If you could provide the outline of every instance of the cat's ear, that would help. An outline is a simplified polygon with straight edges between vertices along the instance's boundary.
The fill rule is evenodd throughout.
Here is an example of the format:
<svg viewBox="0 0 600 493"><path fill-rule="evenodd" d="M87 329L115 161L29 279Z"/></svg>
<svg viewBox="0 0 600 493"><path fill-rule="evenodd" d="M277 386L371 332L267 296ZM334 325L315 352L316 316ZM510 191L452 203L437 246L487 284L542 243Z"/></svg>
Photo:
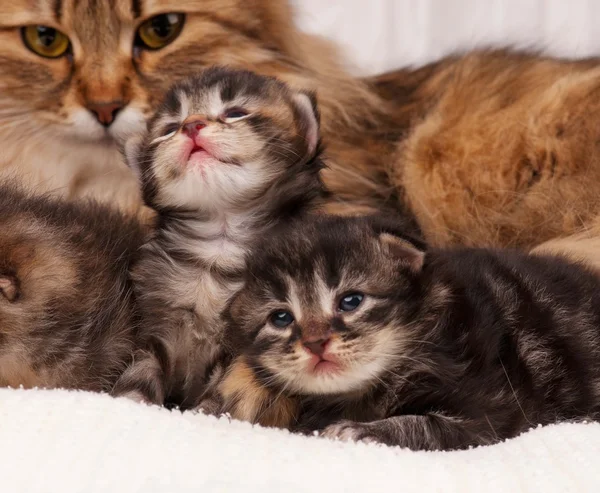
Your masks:
<svg viewBox="0 0 600 493"><path fill-rule="evenodd" d="M145 136L142 134L136 134L127 138L124 143L121 150L127 164L132 170L140 183L142 179L142 172L140 167L142 147Z"/></svg>
<svg viewBox="0 0 600 493"><path fill-rule="evenodd" d="M303 132L308 145L308 153L311 157L318 147L320 126L320 117L317 102L316 92L312 91L304 90L295 93L292 97L292 101L298 112L302 126Z"/></svg>
<svg viewBox="0 0 600 493"><path fill-rule="evenodd" d="M423 266L425 255L425 253L410 242L398 236L385 232L380 234L378 238L382 251L389 256L400 260L408 266L411 271L416 272L420 272Z"/></svg>
<svg viewBox="0 0 600 493"><path fill-rule="evenodd" d="M425 242L411 232L415 229L406 220L401 217L385 215L372 215L365 219L373 230L381 248L384 253L397 259L401 259L413 272L419 272L423 266L427 246Z"/></svg>

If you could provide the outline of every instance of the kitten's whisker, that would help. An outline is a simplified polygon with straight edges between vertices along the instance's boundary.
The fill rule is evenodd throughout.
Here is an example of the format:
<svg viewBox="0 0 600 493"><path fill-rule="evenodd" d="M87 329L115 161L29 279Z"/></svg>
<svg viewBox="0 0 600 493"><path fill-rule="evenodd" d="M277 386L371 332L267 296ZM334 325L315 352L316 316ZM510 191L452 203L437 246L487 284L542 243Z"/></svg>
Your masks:
<svg viewBox="0 0 600 493"><path fill-rule="evenodd" d="M487 414L484 414L486 420L488 424L494 435L495 441L499 441L500 438L496 430L492 424Z"/></svg>
<svg viewBox="0 0 600 493"><path fill-rule="evenodd" d="M374 352L370 352L371 355L388 358L394 359L398 362L401 362L405 360L409 361L421 366L430 367L425 362L425 361L412 357L401 354L396 353Z"/></svg>
<svg viewBox="0 0 600 493"><path fill-rule="evenodd" d="M510 387L515 400L525 419L531 426L535 426L534 425L528 418L518 398L509 376L507 372L504 364L499 355L498 359L501 365L505 375L508 383Z"/></svg>
<svg viewBox="0 0 600 493"><path fill-rule="evenodd" d="M402 380L404 383L409 384L410 384L410 380L408 378L397 373L392 369L388 369L390 370L385 370L384 374L389 374L394 376Z"/></svg>

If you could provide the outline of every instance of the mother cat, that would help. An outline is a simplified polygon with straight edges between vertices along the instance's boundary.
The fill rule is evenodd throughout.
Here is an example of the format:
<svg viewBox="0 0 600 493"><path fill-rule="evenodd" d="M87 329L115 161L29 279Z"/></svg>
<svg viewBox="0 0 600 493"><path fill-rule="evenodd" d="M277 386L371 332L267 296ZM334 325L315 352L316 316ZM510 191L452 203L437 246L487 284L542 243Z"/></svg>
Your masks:
<svg viewBox="0 0 600 493"><path fill-rule="evenodd" d="M370 208L388 207L414 216L430 244L507 245L528 247L557 236L572 234L592 225L600 209L600 66L597 60L567 61L505 51L481 52L447 58L417 70L402 70L366 80L352 78L342 69L340 59L324 41L301 33L294 27L290 4L283 0L13 0L0 6L0 171L70 196L92 195L135 212L141 204L137 186L117 153L115 142L143 125L162 92L175 80L210 64L230 64L277 76L294 86L317 88L330 163L324 178L335 194L329 208L337 212L362 212Z"/></svg>

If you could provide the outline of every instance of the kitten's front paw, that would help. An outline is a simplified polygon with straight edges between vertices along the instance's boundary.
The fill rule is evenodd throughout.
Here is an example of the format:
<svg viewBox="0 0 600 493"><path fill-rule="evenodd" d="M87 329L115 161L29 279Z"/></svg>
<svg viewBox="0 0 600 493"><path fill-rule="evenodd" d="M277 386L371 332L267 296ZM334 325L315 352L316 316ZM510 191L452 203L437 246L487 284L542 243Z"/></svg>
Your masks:
<svg viewBox="0 0 600 493"><path fill-rule="evenodd" d="M223 405L220 399L211 397L209 397L202 400L195 410L207 415L220 416L223 412Z"/></svg>
<svg viewBox="0 0 600 493"><path fill-rule="evenodd" d="M130 392L122 393L114 397L127 399L140 404L144 404L150 406L155 404L148 399L140 392L136 391L128 391Z"/></svg>
<svg viewBox="0 0 600 493"><path fill-rule="evenodd" d="M321 436L333 439L337 439L345 441L361 441L367 443L377 443L379 442L369 423L363 423L345 420L329 426L320 433Z"/></svg>

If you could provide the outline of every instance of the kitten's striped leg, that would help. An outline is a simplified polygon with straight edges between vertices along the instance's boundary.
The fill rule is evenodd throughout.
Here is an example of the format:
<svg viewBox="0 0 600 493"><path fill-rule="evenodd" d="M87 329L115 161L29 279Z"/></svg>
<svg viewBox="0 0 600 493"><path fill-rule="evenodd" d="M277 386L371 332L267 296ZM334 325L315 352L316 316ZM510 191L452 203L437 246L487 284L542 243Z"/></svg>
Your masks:
<svg viewBox="0 0 600 493"><path fill-rule="evenodd" d="M166 397L166 379L164 370L161 365L159 360L154 354L144 351L137 351L131 365L125 370L116 383L111 393L114 397L125 397L140 402L144 402L148 404L154 404L163 405Z"/></svg>
<svg viewBox="0 0 600 493"><path fill-rule="evenodd" d="M224 356L221 357L217 356L211 366L207 370L207 380L204 384L204 389L198 405L194 406L194 410L203 412L205 414L218 416L225 413L224 408L224 401L220 393L219 388L220 384L225 378L229 362L229 358Z"/></svg>
<svg viewBox="0 0 600 493"><path fill-rule="evenodd" d="M381 420L365 423L349 421L342 421L327 427L320 436L345 440L372 442L418 450L444 450L461 449L470 446L492 444L504 438L496 435L491 426L485 419L480 421L448 416L436 413L424 415L416 415L396 416Z"/></svg>

